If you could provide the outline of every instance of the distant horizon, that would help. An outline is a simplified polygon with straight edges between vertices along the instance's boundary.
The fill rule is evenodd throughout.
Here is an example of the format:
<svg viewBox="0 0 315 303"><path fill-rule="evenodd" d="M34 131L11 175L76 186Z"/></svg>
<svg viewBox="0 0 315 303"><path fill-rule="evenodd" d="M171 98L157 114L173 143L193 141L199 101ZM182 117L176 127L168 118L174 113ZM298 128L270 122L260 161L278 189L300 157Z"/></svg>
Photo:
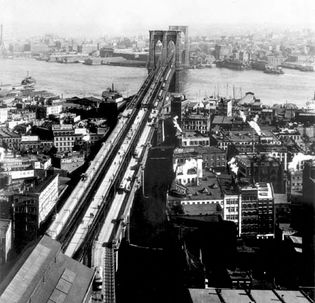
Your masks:
<svg viewBox="0 0 315 303"><path fill-rule="evenodd" d="M30 0L26 1L12 0L0 0L0 22L4 27L4 40L28 38L34 36L42 36L47 33L52 33L64 37L87 38L94 38L106 36L130 36L147 34L149 30L160 29L167 29L169 25L185 25L189 26L190 35L208 35L207 31L212 30L217 27L224 29L234 30L251 31L256 28L300 29L305 28L315 29L315 0L267 0L263 1L247 0L222 0L214 2L207 0L160 0L156 2L152 2L145 0L118 0L111 2L104 0Z"/></svg>
<svg viewBox="0 0 315 303"><path fill-rule="evenodd" d="M258 33L262 31L265 31L277 33L282 33L286 31L292 32L296 32L304 30L310 30L315 33L315 27L309 27L294 25L296 26L281 24L272 24L264 25L251 23L233 24L227 24L213 23L198 25L196 24L192 25L171 23L166 26L154 26L141 30L135 30L134 32L124 31L113 33L104 32L103 34L89 33L84 34L81 29L80 34L73 32L66 33L50 31L33 33L26 33L18 35L16 33L12 35L8 35L7 31L6 24L3 24L3 37L4 41L8 41L27 40L35 38L41 38L50 35L66 39L94 40L106 37L107 38L124 37L149 36L149 30L167 30L170 25L181 25L188 26L189 36L192 37L203 36L208 37L226 35L246 35Z"/></svg>

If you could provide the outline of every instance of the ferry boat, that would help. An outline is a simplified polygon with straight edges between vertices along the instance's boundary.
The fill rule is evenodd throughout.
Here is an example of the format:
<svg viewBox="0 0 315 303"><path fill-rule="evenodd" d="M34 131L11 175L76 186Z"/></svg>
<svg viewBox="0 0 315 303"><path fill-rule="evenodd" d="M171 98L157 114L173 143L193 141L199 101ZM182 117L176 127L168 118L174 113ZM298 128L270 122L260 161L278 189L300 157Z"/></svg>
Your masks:
<svg viewBox="0 0 315 303"><path fill-rule="evenodd" d="M117 104L117 108L118 110L123 106L125 105L126 101L126 100L118 91L114 89L114 85L112 83L112 87L102 92L102 98L104 102L109 103L115 103Z"/></svg>
<svg viewBox="0 0 315 303"><path fill-rule="evenodd" d="M268 64L265 68L264 73L273 74L278 74L276 75L284 74L284 73L281 67L268 66Z"/></svg>
<svg viewBox="0 0 315 303"><path fill-rule="evenodd" d="M313 72L314 71L314 67L311 65L301 65L297 68L301 71L309 72Z"/></svg>
<svg viewBox="0 0 315 303"><path fill-rule="evenodd" d="M301 63L295 62L283 62L281 66L284 68L294 69L306 72L314 72L314 65L310 64Z"/></svg>
<svg viewBox="0 0 315 303"><path fill-rule="evenodd" d="M267 65L267 61L261 60L254 60L256 61L252 61L251 64L252 69L256 70L260 70L264 71Z"/></svg>
<svg viewBox="0 0 315 303"><path fill-rule="evenodd" d="M25 78L21 81L21 85L31 87L35 85L36 84L36 80L29 75L29 72L27 72L27 74L26 78Z"/></svg>
<svg viewBox="0 0 315 303"><path fill-rule="evenodd" d="M220 60L216 61L216 66L220 68L227 68L237 70L244 70L246 67L244 63L238 60L230 59L226 59L224 60Z"/></svg>

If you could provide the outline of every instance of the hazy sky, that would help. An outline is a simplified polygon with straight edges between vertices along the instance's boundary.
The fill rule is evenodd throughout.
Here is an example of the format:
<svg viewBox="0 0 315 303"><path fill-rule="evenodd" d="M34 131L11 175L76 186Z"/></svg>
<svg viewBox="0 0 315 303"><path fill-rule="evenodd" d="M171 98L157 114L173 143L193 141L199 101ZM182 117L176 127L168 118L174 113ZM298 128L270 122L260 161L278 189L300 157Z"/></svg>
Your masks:
<svg viewBox="0 0 315 303"><path fill-rule="evenodd" d="M145 33L150 29L165 28L169 25L189 25L191 33L197 33L199 29L212 24L232 25L242 23L268 26L272 24L280 24L294 26L315 28L315 0L177 0L157 0L153 1L147 0L87 0L0 0L0 21L4 26L5 39L48 33L55 33L68 36L95 37L106 35Z"/></svg>

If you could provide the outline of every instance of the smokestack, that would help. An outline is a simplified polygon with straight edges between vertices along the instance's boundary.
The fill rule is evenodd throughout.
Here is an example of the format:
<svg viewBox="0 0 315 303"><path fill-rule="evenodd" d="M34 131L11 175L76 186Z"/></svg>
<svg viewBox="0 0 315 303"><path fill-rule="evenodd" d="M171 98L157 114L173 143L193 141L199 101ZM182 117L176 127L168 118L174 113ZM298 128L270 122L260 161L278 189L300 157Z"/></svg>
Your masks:
<svg viewBox="0 0 315 303"><path fill-rule="evenodd" d="M0 32L1 30L0 37L0 44L2 44L3 40L3 26L1 23L1 28Z"/></svg>

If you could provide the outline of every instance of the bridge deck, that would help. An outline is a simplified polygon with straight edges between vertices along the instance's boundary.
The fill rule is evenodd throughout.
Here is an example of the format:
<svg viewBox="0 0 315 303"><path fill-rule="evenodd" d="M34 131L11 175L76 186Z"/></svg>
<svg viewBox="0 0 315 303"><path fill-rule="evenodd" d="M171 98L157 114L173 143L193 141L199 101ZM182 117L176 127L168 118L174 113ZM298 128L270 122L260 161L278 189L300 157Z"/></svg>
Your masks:
<svg viewBox="0 0 315 303"><path fill-rule="evenodd" d="M56 216L55 220L52 223L46 233L54 239L58 238L57 237L65 226L70 216L77 206L80 199L93 181L95 180L97 172L100 168L108 159L111 150L113 146L118 140L123 127L126 123L128 119L126 116L123 116L118 120L117 125L99 151L94 159L91 163L85 174L86 178L84 180L80 180L70 195L66 202Z"/></svg>
<svg viewBox="0 0 315 303"><path fill-rule="evenodd" d="M104 255L104 243L109 243L111 240L116 238L115 229L115 224L120 223L120 219L127 219L125 218L118 218L121 213L124 200L130 195L129 191L125 192L116 193L112 205L111 210L106 217L105 221L99 234L97 239L94 243L93 258L93 266L95 267L103 265ZM143 132L136 147L139 152L140 157L139 161L141 161L143 154L144 149L146 148L145 143L146 145L152 127L147 123ZM139 166L137 170L133 169L138 162L138 160L132 157L129 163L125 173L123 179L125 179L129 177L132 178L132 187L137 186L137 185L134 179L141 167Z"/></svg>
<svg viewBox="0 0 315 303"><path fill-rule="evenodd" d="M96 215L103 203L106 203L106 199L110 189L113 184L118 173L122 163L128 152L134 138L139 125L142 121L146 111L145 109L141 109L138 114L133 125L132 126L123 142L119 151L116 155L111 165L105 175L102 182L92 200L89 206L81 223L78 225L75 233L68 245L65 254L71 257L77 250L81 245L89 231L89 228L93 222Z"/></svg>

